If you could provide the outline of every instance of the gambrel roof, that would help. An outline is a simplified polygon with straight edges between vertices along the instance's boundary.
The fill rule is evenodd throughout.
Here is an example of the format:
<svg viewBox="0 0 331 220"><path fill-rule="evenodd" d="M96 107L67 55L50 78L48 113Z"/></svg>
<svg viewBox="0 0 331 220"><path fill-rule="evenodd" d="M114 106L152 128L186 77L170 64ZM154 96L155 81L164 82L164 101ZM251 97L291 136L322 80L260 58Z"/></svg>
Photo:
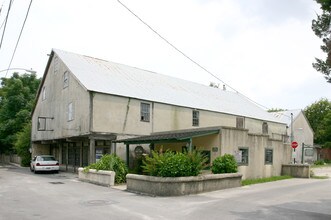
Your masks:
<svg viewBox="0 0 331 220"><path fill-rule="evenodd" d="M53 51L82 85L87 90L102 93L134 98L143 100L156 102L185 107L223 113L276 122L283 123L275 117L259 107L241 95L237 93L214 88L204 85L137 68L125 65L107 61L56 49L53 49Z"/></svg>

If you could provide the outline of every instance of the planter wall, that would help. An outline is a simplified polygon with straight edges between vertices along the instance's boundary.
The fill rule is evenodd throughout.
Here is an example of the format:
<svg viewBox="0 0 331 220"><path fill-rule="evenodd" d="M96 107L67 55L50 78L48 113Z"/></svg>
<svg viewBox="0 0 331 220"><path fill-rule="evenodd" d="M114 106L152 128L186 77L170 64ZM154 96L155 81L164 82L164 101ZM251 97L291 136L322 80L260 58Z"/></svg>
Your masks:
<svg viewBox="0 0 331 220"><path fill-rule="evenodd" d="M84 170L84 168L79 168L78 170L79 176L79 180L92 183L99 185L108 186L114 186L115 178L115 173L114 171L110 171L100 170L98 171L94 169L90 169L89 172L85 173Z"/></svg>
<svg viewBox="0 0 331 220"><path fill-rule="evenodd" d="M304 178L310 178L310 165L306 164L288 164L284 165L283 163L282 168L282 175L288 175L293 177Z"/></svg>
<svg viewBox="0 0 331 220"><path fill-rule="evenodd" d="M194 194L211 191L214 191L229 188L237 187L241 186L241 180L242 174L236 173L232 173L230 174L212 174L204 175L193 177L159 177L140 175L132 174L127 174L126 178L127 184L127 190L133 192L157 196L176 196Z"/></svg>

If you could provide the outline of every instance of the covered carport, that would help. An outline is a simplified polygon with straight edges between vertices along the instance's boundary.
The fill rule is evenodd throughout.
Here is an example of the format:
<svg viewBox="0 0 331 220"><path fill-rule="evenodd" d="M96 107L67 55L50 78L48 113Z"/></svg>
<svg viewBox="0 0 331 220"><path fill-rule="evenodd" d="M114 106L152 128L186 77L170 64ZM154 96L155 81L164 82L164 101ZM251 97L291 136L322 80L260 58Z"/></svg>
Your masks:
<svg viewBox="0 0 331 220"><path fill-rule="evenodd" d="M202 128L182 130L170 131L153 133L150 135L136 137L125 139L113 141L113 142L118 143L124 143L126 146L126 158L127 164L129 167L129 150L131 144L149 144L150 149L151 151L155 149L155 145L158 144L180 143L184 143L187 148L187 151L192 152L193 150L193 139L196 138L219 134L221 129L220 127L208 127L206 128Z"/></svg>

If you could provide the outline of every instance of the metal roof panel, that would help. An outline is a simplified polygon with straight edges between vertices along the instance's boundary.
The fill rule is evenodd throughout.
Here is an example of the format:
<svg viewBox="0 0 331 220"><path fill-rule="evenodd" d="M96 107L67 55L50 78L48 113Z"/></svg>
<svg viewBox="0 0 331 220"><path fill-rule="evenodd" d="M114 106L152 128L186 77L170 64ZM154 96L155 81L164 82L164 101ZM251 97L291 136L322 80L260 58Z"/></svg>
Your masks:
<svg viewBox="0 0 331 220"><path fill-rule="evenodd" d="M191 108L212 111L276 122L283 123L273 115L262 109L241 95L237 93L214 88L204 85L184 80L129 66L90 57L56 49L52 49L87 90L91 91L122 96L163 103Z"/></svg>

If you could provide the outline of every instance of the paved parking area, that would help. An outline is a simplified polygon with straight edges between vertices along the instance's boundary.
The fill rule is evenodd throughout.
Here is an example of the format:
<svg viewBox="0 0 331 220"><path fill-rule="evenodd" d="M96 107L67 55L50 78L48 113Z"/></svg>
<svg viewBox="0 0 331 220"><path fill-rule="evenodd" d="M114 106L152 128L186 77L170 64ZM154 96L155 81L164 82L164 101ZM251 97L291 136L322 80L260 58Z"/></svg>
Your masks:
<svg viewBox="0 0 331 220"><path fill-rule="evenodd" d="M331 179L292 179L229 189L195 195L176 197L156 197L144 196L117 189L99 186L79 181L76 174L67 173L51 174L32 174L28 168L21 168L9 166L0 166L0 220L15 220L46 219L51 220L98 219L183 219L197 220L206 219L284 219L331 219Z"/></svg>
<svg viewBox="0 0 331 220"><path fill-rule="evenodd" d="M325 166L327 167L313 168L312 169L315 176L322 176L322 177L324 176L330 178L331 178L331 166Z"/></svg>

